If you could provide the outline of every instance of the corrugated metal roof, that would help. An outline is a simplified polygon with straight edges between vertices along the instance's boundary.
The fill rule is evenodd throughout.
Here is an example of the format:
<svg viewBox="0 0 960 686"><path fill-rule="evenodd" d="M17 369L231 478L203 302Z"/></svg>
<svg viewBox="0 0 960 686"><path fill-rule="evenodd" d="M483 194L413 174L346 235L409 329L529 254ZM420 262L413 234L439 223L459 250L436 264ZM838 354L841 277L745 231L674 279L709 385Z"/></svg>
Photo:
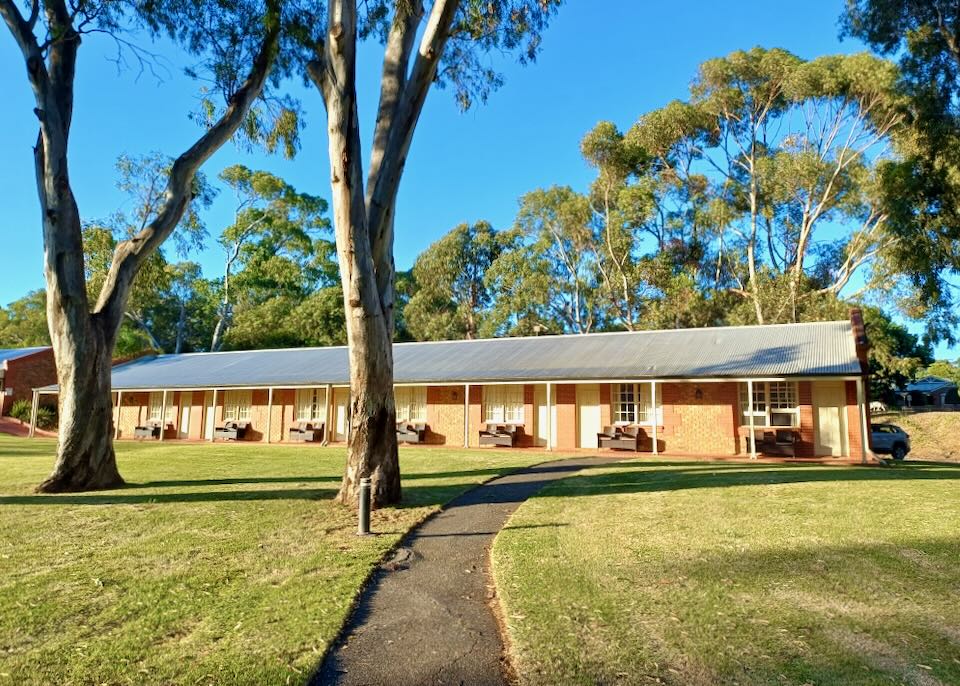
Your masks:
<svg viewBox="0 0 960 686"><path fill-rule="evenodd" d="M46 350L50 347L48 346L39 346L33 347L7 349L0 349L0 365L9 360L12 360Z"/></svg>
<svg viewBox="0 0 960 686"><path fill-rule="evenodd" d="M841 376L861 373L849 322L838 322L673 330L394 344L395 376L396 383L422 383L644 379L730 377ZM348 355L345 347L332 347L166 355L139 359L113 369L113 388L123 390L170 388L215 388L348 384Z"/></svg>
<svg viewBox="0 0 960 686"><path fill-rule="evenodd" d="M947 379L933 376L928 376L908 384L906 387L906 391L924 392L929 393L939 390L943 388L956 387L957 384Z"/></svg>

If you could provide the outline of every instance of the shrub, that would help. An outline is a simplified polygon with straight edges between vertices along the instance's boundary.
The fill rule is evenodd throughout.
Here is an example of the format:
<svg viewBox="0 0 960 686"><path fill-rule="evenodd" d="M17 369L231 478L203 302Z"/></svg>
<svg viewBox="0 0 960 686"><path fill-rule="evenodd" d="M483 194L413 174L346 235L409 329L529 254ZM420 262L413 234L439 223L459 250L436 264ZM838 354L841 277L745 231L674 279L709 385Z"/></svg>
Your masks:
<svg viewBox="0 0 960 686"><path fill-rule="evenodd" d="M58 422L57 409L52 406L45 405L38 407L37 413L37 426L42 429L53 429L57 427Z"/></svg>
<svg viewBox="0 0 960 686"><path fill-rule="evenodd" d="M32 409L31 401L20 399L15 401L11 407L9 414L10 416L23 422L29 421Z"/></svg>

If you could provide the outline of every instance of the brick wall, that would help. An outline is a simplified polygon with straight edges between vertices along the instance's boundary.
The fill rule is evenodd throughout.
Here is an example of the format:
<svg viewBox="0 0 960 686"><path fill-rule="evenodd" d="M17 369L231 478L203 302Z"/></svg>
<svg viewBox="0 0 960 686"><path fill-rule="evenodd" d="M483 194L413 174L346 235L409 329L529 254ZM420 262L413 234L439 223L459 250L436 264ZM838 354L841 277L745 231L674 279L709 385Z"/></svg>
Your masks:
<svg viewBox="0 0 960 686"><path fill-rule="evenodd" d="M428 429L426 440L427 444L442 444L450 446L464 446L464 386L428 386L427 391L427 403L426 414Z"/></svg>
<svg viewBox="0 0 960 686"><path fill-rule="evenodd" d="M557 448L563 450L576 449L577 442L576 386L572 384L557 384L555 387L557 424L556 428Z"/></svg>
<svg viewBox="0 0 960 686"><path fill-rule="evenodd" d="M812 383L808 381L800 381L798 385L798 394L800 433L799 440L795 446L795 454L799 457L813 457L815 452L814 417L812 398Z"/></svg>
<svg viewBox="0 0 960 686"><path fill-rule="evenodd" d="M856 381L845 381L846 403L846 411L849 451L849 456L854 459L860 459L862 454L861 423L861 414L857 402L857 396Z"/></svg>
<svg viewBox="0 0 960 686"><path fill-rule="evenodd" d="M734 455L738 453L737 420L738 391L737 383L660 383L663 408L663 425L657 436L662 440L661 449L673 452L701 454ZM701 390L701 398L696 397L697 389Z"/></svg>
<svg viewBox="0 0 960 686"><path fill-rule="evenodd" d="M11 360L7 360L4 375L3 387L13 389L13 393L10 397L5 395L5 390L0 389L0 414L7 415L10 411L14 402L22 399L32 403L32 389L57 383L55 362L52 349L47 349L26 356ZM47 396L41 398L41 405L56 402L54 398Z"/></svg>

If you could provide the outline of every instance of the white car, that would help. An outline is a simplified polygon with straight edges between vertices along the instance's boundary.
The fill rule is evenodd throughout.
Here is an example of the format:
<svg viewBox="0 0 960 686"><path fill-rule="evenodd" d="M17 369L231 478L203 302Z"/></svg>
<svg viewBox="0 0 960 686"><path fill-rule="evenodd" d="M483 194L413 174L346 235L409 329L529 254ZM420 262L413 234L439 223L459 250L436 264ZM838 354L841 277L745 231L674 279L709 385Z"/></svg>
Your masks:
<svg viewBox="0 0 960 686"><path fill-rule="evenodd" d="M895 460L903 460L910 451L911 447L909 435L896 425L882 423L873 425L871 437L872 449L875 453L888 454Z"/></svg>

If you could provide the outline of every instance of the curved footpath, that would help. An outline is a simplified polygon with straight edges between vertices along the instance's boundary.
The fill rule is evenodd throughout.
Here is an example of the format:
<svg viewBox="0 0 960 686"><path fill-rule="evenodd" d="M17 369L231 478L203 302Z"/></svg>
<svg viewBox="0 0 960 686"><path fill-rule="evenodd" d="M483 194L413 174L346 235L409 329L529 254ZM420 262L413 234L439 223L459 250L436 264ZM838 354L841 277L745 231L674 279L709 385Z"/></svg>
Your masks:
<svg viewBox="0 0 960 686"><path fill-rule="evenodd" d="M453 500L446 508L409 533L394 557L375 571L340 637L310 682L314 686L330 684L413 686L439 684L495 685L508 683L504 668L504 647L491 603L496 596L490 571L490 548L494 538L515 508L547 484L586 467L620 461L621 457L579 457L540 464L485 483Z"/></svg>

